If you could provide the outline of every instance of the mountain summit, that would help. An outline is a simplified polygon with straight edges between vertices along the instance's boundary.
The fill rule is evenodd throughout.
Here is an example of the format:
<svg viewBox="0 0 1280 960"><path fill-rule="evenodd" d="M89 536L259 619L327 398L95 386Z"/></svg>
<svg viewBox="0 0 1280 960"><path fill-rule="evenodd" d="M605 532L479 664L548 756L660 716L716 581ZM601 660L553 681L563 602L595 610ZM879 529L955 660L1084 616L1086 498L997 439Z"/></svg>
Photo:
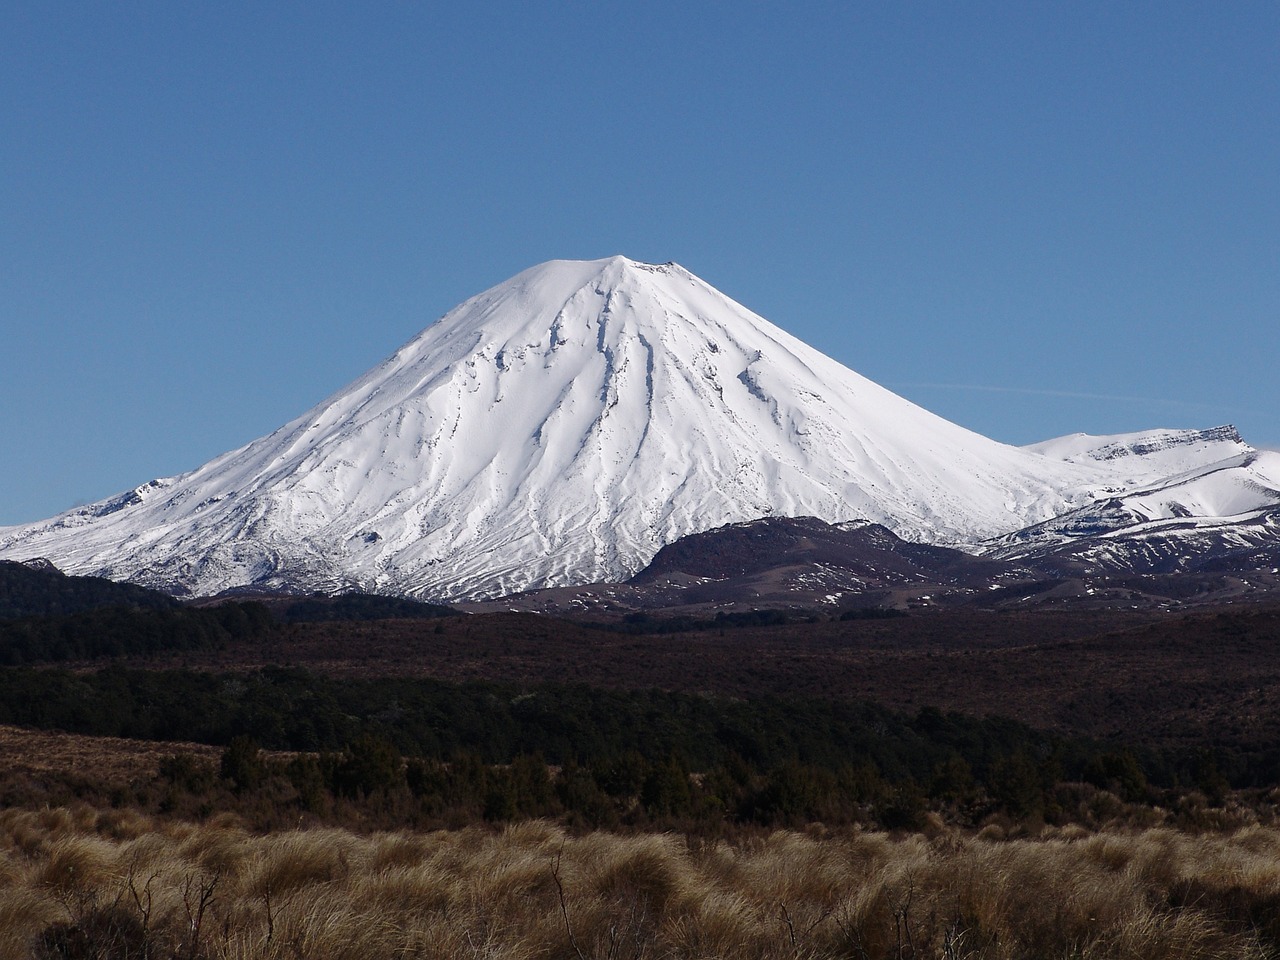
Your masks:
<svg viewBox="0 0 1280 960"><path fill-rule="evenodd" d="M331 590L349 588L430 598L477 598L535 587L621 579L641 569L660 548L684 535L770 515L877 521L907 539L962 545L1005 534L1153 478L1142 455L1100 459L1058 449L1045 452L1003 445L939 418L826 357L740 305L676 264L653 265L615 257L597 261L554 261L531 268L456 307L367 374L284 427L180 477L159 480L44 522L0 531L0 557L49 557L64 569L204 595L243 585Z"/></svg>

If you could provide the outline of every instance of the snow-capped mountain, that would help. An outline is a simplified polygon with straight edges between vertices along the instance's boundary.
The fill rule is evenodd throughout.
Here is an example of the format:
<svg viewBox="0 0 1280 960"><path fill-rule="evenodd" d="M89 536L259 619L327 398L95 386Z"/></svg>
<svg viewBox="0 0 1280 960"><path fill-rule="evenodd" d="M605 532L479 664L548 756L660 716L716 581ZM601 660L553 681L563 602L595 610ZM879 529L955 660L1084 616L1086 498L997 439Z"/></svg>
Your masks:
<svg viewBox="0 0 1280 960"><path fill-rule="evenodd" d="M1167 572L1199 568L1209 562L1220 563L1235 555L1248 555L1280 546L1280 453L1254 450L1246 446L1243 451L1197 467L1170 457L1187 469L1146 486L1104 499L996 539L985 552L1001 558L1029 562L1050 569L1088 569L1100 572ZM1214 441L1221 449L1235 446L1240 439L1223 436Z"/></svg>
<svg viewBox="0 0 1280 960"><path fill-rule="evenodd" d="M595 261L555 261L532 268L458 306L364 376L285 426L188 474L157 481L40 523L0 530L0 558L48 557L62 569L205 595L244 585L330 590L352 588L430 598L482 598L534 587L624 579L682 535L771 515L877 521L908 540L969 545L1026 527L1168 474L1248 449L1228 436L1187 445L1172 459L1134 438L1125 455L1100 456L1097 443L1070 437L1033 450L1006 446L947 422L862 377L782 331L675 264L651 265L618 257Z"/></svg>

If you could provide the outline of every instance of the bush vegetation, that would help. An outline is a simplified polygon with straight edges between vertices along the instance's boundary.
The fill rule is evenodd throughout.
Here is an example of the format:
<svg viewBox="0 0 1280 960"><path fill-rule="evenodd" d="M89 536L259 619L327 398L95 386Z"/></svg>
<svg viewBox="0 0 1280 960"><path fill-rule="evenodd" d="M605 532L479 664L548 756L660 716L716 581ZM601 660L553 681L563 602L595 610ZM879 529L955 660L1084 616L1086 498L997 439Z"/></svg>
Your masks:
<svg viewBox="0 0 1280 960"><path fill-rule="evenodd" d="M154 653L215 648L228 642L261 640L271 633L274 621L266 607L258 603L232 603L206 608L105 606L70 614L0 619L0 666L145 655Z"/></svg>
<svg viewBox="0 0 1280 960"><path fill-rule="evenodd" d="M817 620L815 615L774 609L763 609L737 612L718 611L714 617L696 617L688 615L667 616L641 612L630 613L615 621L587 622L583 624L595 630L640 635L659 635L766 626L781 626L796 623L811 623Z"/></svg>
<svg viewBox="0 0 1280 960"><path fill-rule="evenodd" d="M949 823L976 828L999 816L1011 822L1097 825L1142 808L1138 821L1198 824L1227 800L1231 787L1208 754L1174 758L1049 737L1013 722L921 711L911 718L871 705L768 699L751 702L664 693L399 680L336 681L280 668L254 674L158 673L111 668L94 673L13 669L0 672L0 722L165 741L183 740L224 746L220 763L180 751L161 764L159 781L108 793L90 780L41 785L0 779L0 803L62 803L74 797L190 817L231 809L265 829L307 818L338 824L446 826L550 817L583 828L672 829L712 836L750 827L799 827L809 823L911 830L940 815Z"/></svg>
<svg viewBox="0 0 1280 960"><path fill-rule="evenodd" d="M459 611L450 607L402 598L353 593L329 597L308 597L291 602L284 606L280 614L281 621L287 623L346 622L364 622L388 619L433 619L460 615Z"/></svg>

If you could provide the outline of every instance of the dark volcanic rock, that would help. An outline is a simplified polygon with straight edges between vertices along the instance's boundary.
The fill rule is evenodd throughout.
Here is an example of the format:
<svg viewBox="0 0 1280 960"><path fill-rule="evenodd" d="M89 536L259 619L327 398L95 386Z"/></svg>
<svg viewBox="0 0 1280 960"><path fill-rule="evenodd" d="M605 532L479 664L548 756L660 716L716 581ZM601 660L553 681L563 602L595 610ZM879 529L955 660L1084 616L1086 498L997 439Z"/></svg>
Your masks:
<svg viewBox="0 0 1280 960"><path fill-rule="evenodd" d="M812 517L790 518L775 517L721 527L707 532L685 537L661 549L648 566L628 582L640 586L674 575L719 579L747 577L783 567L810 565L851 572L861 578L885 582L952 582L985 581L1008 571L1008 564L976 557L958 550L904 541L879 524L857 523L833 525Z"/></svg>

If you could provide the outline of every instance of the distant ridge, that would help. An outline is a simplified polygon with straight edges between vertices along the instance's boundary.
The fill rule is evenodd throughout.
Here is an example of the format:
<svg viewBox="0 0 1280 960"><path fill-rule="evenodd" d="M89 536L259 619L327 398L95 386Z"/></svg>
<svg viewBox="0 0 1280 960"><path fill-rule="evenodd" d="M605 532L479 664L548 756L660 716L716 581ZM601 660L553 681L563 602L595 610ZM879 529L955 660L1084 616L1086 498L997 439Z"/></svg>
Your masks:
<svg viewBox="0 0 1280 960"><path fill-rule="evenodd" d="M99 578L68 576L47 560L39 559L20 563L0 560L0 619L74 614L106 607L165 608L175 607L178 603L169 596L131 584L121 584Z"/></svg>

